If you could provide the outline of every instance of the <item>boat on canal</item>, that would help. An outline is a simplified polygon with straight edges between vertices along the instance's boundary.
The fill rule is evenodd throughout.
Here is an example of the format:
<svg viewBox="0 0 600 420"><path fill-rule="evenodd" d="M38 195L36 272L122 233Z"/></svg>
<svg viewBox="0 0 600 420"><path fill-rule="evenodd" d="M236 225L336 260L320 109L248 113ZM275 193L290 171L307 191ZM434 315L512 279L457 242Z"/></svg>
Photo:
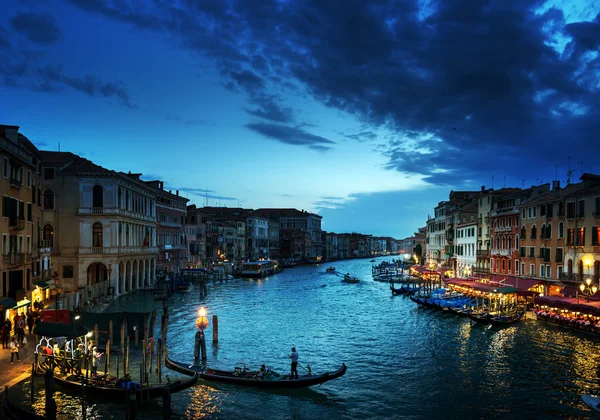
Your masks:
<svg viewBox="0 0 600 420"><path fill-rule="evenodd" d="M346 274L343 279L342 281L348 283L359 283L360 281L357 277L353 277L349 274Z"/></svg>
<svg viewBox="0 0 600 420"><path fill-rule="evenodd" d="M254 277L259 278L270 275L275 273L276 269L276 261L272 260L261 260L257 261L250 261L242 263L241 276L244 277Z"/></svg>
<svg viewBox="0 0 600 420"><path fill-rule="evenodd" d="M327 273L334 273L336 270L336 268L334 267L328 267L326 270Z"/></svg>
<svg viewBox="0 0 600 420"><path fill-rule="evenodd" d="M591 409L593 410L594 418L600 418L600 396L592 394L583 394L582 397L583 402Z"/></svg>
<svg viewBox="0 0 600 420"><path fill-rule="evenodd" d="M346 373L347 367L343 362L339 369L318 375L314 375L310 372L305 375L300 375L298 379L292 379L287 375L281 375L268 369L262 374L257 371L249 371L241 368L237 368L232 371L213 369L196 365L192 365L171 360L166 354L165 359L165 363L168 368L183 373L190 370L195 371L200 379L213 382L219 382L252 387L277 389L288 388L303 388L321 384L338 378L342 376Z"/></svg>
<svg viewBox="0 0 600 420"><path fill-rule="evenodd" d="M483 324L489 324L498 326L502 326L509 325L516 322L520 321L524 316L524 312L517 312L513 314L506 314L492 315L488 313L476 314L470 313L469 318L474 321Z"/></svg>

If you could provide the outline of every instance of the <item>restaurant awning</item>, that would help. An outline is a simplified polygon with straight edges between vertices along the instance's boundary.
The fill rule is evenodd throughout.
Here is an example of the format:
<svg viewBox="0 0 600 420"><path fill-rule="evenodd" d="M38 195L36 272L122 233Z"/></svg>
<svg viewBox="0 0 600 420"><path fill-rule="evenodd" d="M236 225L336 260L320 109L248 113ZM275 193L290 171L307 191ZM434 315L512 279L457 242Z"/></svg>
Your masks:
<svg viewBox="0 0 600 420"><path fill-rule="evenodd" d="M88 333L88 329L83 326L76 326L76 324L48 323L50 322L40 322L35 327L33 332L37 335L48 337L62 337L73 338L80 337Z"/></svg>
<svg viewBox="0 0 600 420"><path fill-rule="evenodd" d="M35 282L35 285L41 288L42 289L47 289L51 286L48 283L48 282L40 280Z"/></svg>
<svg viewBox="0 0 600 420"><path fill-rule="evenodd" d="M501 284L513 287L520 290L527 290L541 282L540 280L528 278L508 277L503 279L499 280Z"/></svg>
<svg viewBox="0 0 600 420"><path fill-rule="evenodd" d="M17 302L17 303L14 307L14 309L17 309L31 304L31 301L27 299L23 299L22 301Z"/></svg>
<svg viewBox="0 0 600 420"><path fill-rule="evenodd" d="M3 306L5 310L14 308L17 304L16 300L15 300L11 298L5 298L1 300L0 301L0 306Z"/></svg>
<svg viewBox="0 0 600 420"><path fill-rule="evenodd" d="M500 287L502 288L498 288L494 289L494 293L505 294L510 294L515 293L519 290L518 289L511 287Z"/></svg>

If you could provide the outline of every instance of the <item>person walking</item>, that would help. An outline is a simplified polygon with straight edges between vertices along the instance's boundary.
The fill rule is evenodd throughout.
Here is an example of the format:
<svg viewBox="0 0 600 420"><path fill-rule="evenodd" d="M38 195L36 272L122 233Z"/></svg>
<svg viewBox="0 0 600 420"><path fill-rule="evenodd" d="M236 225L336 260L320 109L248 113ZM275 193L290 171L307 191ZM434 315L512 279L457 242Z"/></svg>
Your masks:
<svg viewBox="0 0 600 420"><path fill-rule="evenodd" d="M23 315L19 315L18 321L16 321L15 326L17 338L18 343L21 345L23 344L23 339L25 335L25 326L26 324Z"/></svg>
<svg viewBox="0 0 600 420"><path fill-rule="evenodd" d="M5 349L9 348L10 328L8 325L8 323L4 323L0 331L0 340L2 343L2 348Z"/></svg>
<svg viewBox="0 0 600 420"><path fill-rule="evenodd" d="M298 379L298 371L297 373L298 359L299 357L295 347L292 347L291 351L293 352L288 356L291 360L291 372L290 379Z"/></svg>
<svg viewBox="0 0 600 420"><path fill-rule="evenodd" d="M32 334L32 331L34 324L33 314L31 312L27 317L27 327L28 325L29 334Z"/></svg>
<svg viewBox="0 0 600 420"><path fill-rule="evenodd" d="M17 360L20 364L19 352L18 354L19 349L19 345L15 336L14 338L14 335L10 343L11 357L11 364L13 364L13 360L15 355L16 355Z"/></svg>

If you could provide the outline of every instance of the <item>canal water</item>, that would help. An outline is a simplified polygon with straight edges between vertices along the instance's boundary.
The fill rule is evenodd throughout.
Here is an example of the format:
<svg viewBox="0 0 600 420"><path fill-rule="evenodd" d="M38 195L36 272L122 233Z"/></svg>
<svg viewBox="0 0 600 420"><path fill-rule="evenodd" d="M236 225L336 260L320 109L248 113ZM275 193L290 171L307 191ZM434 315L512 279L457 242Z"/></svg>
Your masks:
<svg viewBox="0 0 600 420"><path fill-rule="evenodd" d="M172 359L192 363L193 357L194 322L200 305L207 306L209 321L216 314L219 319L219 345L211 344L212 325L206 330L208 364L215 368L228 369L245 364L254 370L264 363L277 371L288 373L290 347L297 347L301 366L310 365L314 373L335 370L345 361L349 371L341 378L310 389L269 391L200 382L193 388L173 395L176 418L255 419L294 419L373 418L422 419L587 418L590 412L581 401L581 394L599 392L600 340L529 319L506 329L472 324L466 319L419 307L407 298L392 297L388 284L372 281L370 261L366 259L292 268L269 278L258 280L237 279L209 285L208 298L200 300L197 285L191 292L174 295L168 303L170 317L167 344ZM117 299L107 311L148 311L154 308L162 314L162 302L155 302L151 294L136 293ZM90 409L88 418L123 418L123 406L109 402L96 402ZM59 409L65 418L81 418L75 412L79 403L77 398L59 395ZM160 401L152 401L140 415L142 419L160 419L162 410ZM348 284L340 281L347 272L360 278L360 284ZM337 268L337 274L328 274L324 271L330 264Z"/></svg>

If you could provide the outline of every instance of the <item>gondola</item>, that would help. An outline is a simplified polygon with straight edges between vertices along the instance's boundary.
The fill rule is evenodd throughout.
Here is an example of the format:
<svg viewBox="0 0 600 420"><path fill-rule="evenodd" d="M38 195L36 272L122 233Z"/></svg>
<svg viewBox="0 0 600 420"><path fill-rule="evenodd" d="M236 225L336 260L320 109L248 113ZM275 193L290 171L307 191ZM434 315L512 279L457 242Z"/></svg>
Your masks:
<svg viewBox="0 0 600 420"><path fill-rule="evenodd" d="M518 321L520 321L524 314L524 312L519 312L515 315L503 316L492 316L488 314L483 315L479 314L474 314L470 313L469 318L474 321L483 324L489 324L497 326L502 326L509 325Z"/></svg>
<svg viewBox="0 0 600 420"><path fill-rule="evenodd" d="M192 370L180 369L179 372L191 377L185 380L179 380L162 385L155 385L148 388L144 387L143 390L145 398L159 398L163 396L166 387L169 389L171 394L184 390L194 385L198 379L198 373ZM90 391L91 395L109 398L113 398L118 401L123 401L128 392L135 392L143 389L141 387L137 387L130 390L124 387L118 387L115 380L108 383L102 383L100 380L96 382L89 382L85 385L85 389ZM60 376L54 376L55 383L64 388L76 391L81 393L82 384L81 377L76 375Z"/></svg>
<svg viewBox="0 0 600 420"><path fill-rule="evenodd" d="M348 283L359 283L360 281L358 278L354 277L352 277L348 274L346 274L343 279L342 281Z"/></svg>
<svg viewBox="0 0 600 420"><path fill-rule="evenodd" d="M302 375L297 379L290 379L288 375L270 379L262 379L254 372L216 370L195 365L191 365L179 362L173 361L166 355L165 360L166 367L176 371L185 370L193 370L197 372L200 379L208 381L220 382L239 385L263 388L275 388L279 389L286 388L302 388L321 384L328 381L341 377L346 373L347 368L344 362L338 370L318 375Z"/></svg>
<svg viewBox="0 0 600 420"><path fill-rule="evenodd" d="M390 289L392 293L392 295L398 296L399 295L404 295L407 293L407 289L403 287L403 286L399 288L395 288L392 286L390 286Z"/></svg>
<svg viewBox="0 0 600 420"><path fill-rule="evenodd" d="M326 270L327 273L332 273L336 271L336 268L334 267L328 267Z"/></svg>
<svg viewBox="0 0 600 420"><path fill-rule="evenodd" d="M8 419L23 420L42 420L46 419L46 417L32 413L21 408L14 404L9 400L8 391L8 387L5 387L5 390L3 402L3 413Z"/></svg>
<svg viewBox="0 0 600 420"><path fill-rule="evenodd" d="M589 394L585 394L581 396L583 401L590 409L592 409L594 414L596 417L600 416L600 397L597 395Z"/></svg>

